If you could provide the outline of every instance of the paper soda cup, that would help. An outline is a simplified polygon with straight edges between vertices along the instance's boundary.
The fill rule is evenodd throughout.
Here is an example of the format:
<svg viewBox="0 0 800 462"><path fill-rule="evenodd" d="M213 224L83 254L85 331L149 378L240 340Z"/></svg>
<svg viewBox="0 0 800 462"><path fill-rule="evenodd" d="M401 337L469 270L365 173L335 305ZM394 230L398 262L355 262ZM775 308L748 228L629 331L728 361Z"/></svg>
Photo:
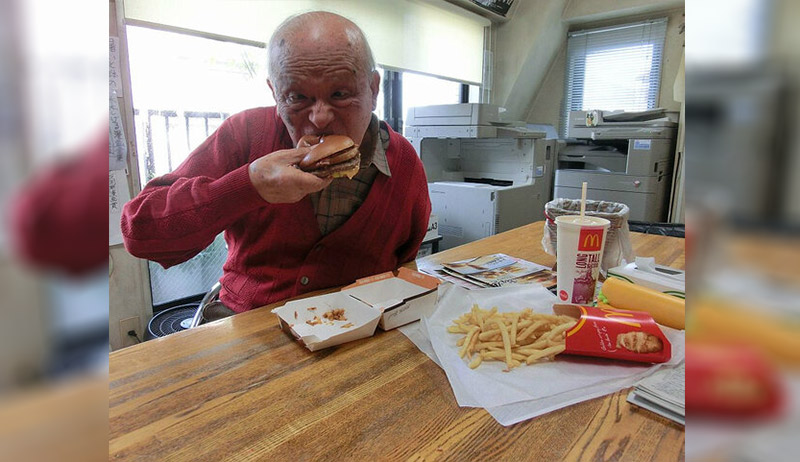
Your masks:
<svg viewBox="0 0 800 462"><path fill-rule="evenodd" d="M556 216L557 234L557 295L560 301L568 303L583 304L592 304L593 298L610 221L604 218L584 216Z"/></svg>

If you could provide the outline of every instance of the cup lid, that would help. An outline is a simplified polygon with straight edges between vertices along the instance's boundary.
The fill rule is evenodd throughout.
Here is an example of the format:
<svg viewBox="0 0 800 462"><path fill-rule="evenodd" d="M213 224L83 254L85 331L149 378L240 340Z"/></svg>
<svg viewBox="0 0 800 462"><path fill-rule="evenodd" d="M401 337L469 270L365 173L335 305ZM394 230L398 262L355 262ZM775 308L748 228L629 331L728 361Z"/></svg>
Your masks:
<svg viewBox="0 0 800 462"><path fill-rule="evenodd" d="M564 215L556 217L556 224L566 224L582 226L610 226L610 221L604 218L585 215L582 217L578 215Z"/></svg>

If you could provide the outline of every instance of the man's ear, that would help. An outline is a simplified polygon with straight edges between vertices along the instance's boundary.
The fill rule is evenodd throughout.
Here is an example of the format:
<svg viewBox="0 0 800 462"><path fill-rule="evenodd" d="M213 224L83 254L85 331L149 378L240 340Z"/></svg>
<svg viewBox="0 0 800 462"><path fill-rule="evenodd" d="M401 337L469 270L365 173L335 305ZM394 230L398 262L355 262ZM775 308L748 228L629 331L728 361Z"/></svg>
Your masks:
<svg viewBox="0 0 800 462"><path fill-rule="evenodd" d="M372 92L373 106L373 111L377 110L377 101L379 93L381 81L380 74L377 70L373 72L372 76L372 80L370 86Z"/></svg>
<svg viewBox="0 0 800 462"><path fill-rule="evenodd" d="M277 104L277 99L274 87L272 83L268 77L266 80L267 84L271 91L273 98L273 99Z"/></svg>

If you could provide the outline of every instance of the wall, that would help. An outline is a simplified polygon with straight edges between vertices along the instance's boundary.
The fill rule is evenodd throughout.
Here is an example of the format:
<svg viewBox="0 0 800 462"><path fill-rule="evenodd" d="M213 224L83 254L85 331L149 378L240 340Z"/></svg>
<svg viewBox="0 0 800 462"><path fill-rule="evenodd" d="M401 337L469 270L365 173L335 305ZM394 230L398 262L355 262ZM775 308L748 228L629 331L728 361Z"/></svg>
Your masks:
<svg viewBox="0 0 800 462"><path fill-rule="evenodd" d="M679 26L683 21L683 9L640 16L633 16L615 20L590 23L580 23L570 26L570 30L575 30L636 21L642 19L662 17L667 16L668 20L662 66L662 71L658 105L674 111L680 111L680 103L674 100L673 91L674 82L679 70L683 48L683 35L679 35ZM566 37L547 75L545 81L537 92L526 118L527 122L545 123L552 124L558 128L561 104L563 97L566 66Z"/></svg>
<svg viewBox="0 0 800 462"><path fill-rule="evenodd" d="M120 321L132 317L139 317L138 336L142 338L147 323L152 316L152 309L148 271L146 261L131 256L121 244L109 247L110 263L109 288L109 342L112 350L135 344L136 340L120 332ZM123 72L123 97L118 99L126 132L126 140L128 141L129 189L134 194L141 189L137 181L139 177L134 140L129 77L127 72ZM124 30L118 28L116 2L110 1L109 5L110 21L110 36L120 36L120 58L123 68L127 67L126 48L124 41Z"/></svg>
<svg viewBox="0 0 800 462"><path fill-rule="evenodd" d="M680 103L674 100L673 93L674 82L679 70L683 50L684 36L679 34L679 26L683 21L684 9L675 9L670 11L663 11L593 22L583 22L581 18L572 18L573 23L569 26L569 30L577 30L623 23L652 18L667 17L668 21L665 41L658 106L677 111L680 111ZM532 123L548 123L560 128L560 111L563 98L566 66L566 36L563 41L557 56L547 74L545 81L538 90L525 120ZM597 17L595 14L588 17Z"/></svg>
<svg viewBox="0 0 800 462"><path fill-rule="evenodd" d="M566 38L568 30L574 30L628 22L649 18L668 16L667 35L665 45L659 105L679 111L680 104L672 100L673 82L677 73L683 48L683 36L678 34L678 26L683 20L683 1L669 0L530 0L516 4L510 21L499 24L494 30L492 48L495 56L491 102L506 107L514 115L531 123L546 123L559 127L560 108L563 97L566 60Z"/></svg>
<svg viewBox="0 0 800 462"><path fill-rule="evenodd" d="M497 25L493 31L492 49L494 60L491 103L505 107L514 118L520 119L524 118L553 61L561 46L567 31L567 24L562 21L563 13L567 4L567 0L531 0L516 2L511 13L511 20Z"/></svg>
<svg viewBox="0 0 800 462"><path fill-rule="evenodd" d="M553 63L549 69L545 80L537 92L533 101L525 118L530 123L540 123L553 125L557 131L560 130L560 125L561 107L564 95L564 84L566 76L566 35L563 42Z"/></svg>
<svg viewBox="0 0 800 462"><path fill-rule="evenodd" d="M564 20L571 24L613 20L618 18L649 14L653 12L684 8L684 0L571 0L564 13Z"/></svg>
<svg viewBox="0 0 800 462"><path fill-rule="evenodd" d="M491 47L495 58L490 102L506 107L513 117L532 123L551 124L559 131L565 79L567 31L619 24L666 16L668 20L665 41L658 106L677 111L681 111L681 103L674 100L675 79L682 70L681 63L684 47L684 35L680 34L679 26L684 22L684 2L680 0L533 0L524 2L516 2L509 21L495 26ZM683 180L680 176L674 196L679 204L672 211L673 221L683 222Z"/></svg>

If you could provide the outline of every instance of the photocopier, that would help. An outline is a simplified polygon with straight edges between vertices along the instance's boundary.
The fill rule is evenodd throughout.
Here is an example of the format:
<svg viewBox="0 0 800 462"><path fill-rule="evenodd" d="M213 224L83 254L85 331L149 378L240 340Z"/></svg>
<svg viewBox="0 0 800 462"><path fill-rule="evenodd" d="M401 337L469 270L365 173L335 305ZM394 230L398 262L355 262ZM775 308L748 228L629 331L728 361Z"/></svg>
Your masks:
<svg viewBox="0 0 800 462"><path fill-rule="evenodd" d="M433 212L438 217L438 232L443 237L439 247L444 250L543 219L544 204L551 198L557 143L553 127L532 128L521 122L508 119L504 108L483 103L465 103L411 108L408 113L404 133L420 156L426 172Z"/></svg>
<svg viewBox="0 0 800 462"><path fill-rule="evenodd" d="M630 209L629 219L650 222L665 222L667 217L672 174L672 163L678 124L678 114L660 108L641 112L607 111L570 111L568 119L568 139L560 142L554 190L554 198L580 199L582 182L587 181L587 199L625 203Z"/></svg>

